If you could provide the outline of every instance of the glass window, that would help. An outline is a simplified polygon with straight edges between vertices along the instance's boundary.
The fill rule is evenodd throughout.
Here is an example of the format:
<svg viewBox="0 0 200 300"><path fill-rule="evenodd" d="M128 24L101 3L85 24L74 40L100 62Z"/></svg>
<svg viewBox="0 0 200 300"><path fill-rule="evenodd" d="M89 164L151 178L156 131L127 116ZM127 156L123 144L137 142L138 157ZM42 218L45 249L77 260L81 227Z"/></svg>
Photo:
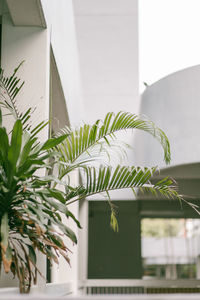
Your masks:
<svg viewBox="0 0 200 300"><path fill-rule="evenodd" d="M200 220L196 219L180 219L148 218L144 218L141 222L142 257L143 269L143 278L170 279L198 278L197 266L199 265L200 249L200 238L199 234L200 230Z"/></svg>

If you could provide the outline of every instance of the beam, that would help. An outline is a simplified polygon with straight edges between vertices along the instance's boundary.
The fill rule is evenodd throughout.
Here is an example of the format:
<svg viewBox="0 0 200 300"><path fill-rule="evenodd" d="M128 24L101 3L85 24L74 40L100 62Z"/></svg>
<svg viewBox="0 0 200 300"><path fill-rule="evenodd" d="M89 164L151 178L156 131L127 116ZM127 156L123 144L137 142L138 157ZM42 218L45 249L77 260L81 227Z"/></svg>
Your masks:
<svg viewBox="0 0 200 300"><path fill-rule="evenodd" d="M6 3L11 16L12 21L15 26L34 26L39 27L46 28L46 22L43 11L41 0L6 0Z"/></svg>

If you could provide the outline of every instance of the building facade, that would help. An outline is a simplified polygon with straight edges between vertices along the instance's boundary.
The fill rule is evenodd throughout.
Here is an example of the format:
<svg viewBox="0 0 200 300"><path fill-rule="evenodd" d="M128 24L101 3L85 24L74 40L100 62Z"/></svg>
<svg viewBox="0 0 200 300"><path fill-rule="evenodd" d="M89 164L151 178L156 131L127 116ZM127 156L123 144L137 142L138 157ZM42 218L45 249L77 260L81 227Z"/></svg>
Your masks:
<svg viewBox="0 0 200 300"><path fill-rule="evenodd" d="M199 193L199 167L200 155L198 139L199 103L198 99L200 91L198 80L200 73L199 66L187 69L167 77L147 88L140 102L139 91L138 54L138 0L0 0L1 24L1 65L7 74L11 74L16 66L25 61L19 71L19 76L26 82L19 96L22 110L31 105L36 108L34 122L51 119L54 133L65 125L75 126L84 122L90 123L99 118L103 118L108 111L126 111L145 114L166 132L172 145L172 167L166 168L162 160L160 150L154 140L139 133L134 136L128 133L124 141L134 146L134 151L130 150L128 162L143 165L158 165L162 168L160 176L172 175L179 184L181 193L192 196L194 201L198 201ZM119 209L120 232L118 236L109 230L106 204L101 198L86 200L82 203L75 203L72 209L81 222L83 230L78 231L74 223L70 224L78 236L78 246L69 245L73 250L71 257L72 269L61 260L58 268L55 264L50 270L52 283L67 283L73 291L85 285L89 287L91 280L95 279L99 282L103 279L129 280L142 279L143 275L141 240L141 218L173 217L178 218L198 218L197 214L187 205L181 210L179 203L161 199L150 198L145 195L140 195L134 200L132 194L123 191L111 194ZM39 263L42 273L46 275L46 260L40 256ZM41 134L41 139L48 137L48 129ZM10 281L1 281L1 286L10 285ZM42 287L46 284L41 277L39 283ZM79 180L76 173L73 180Z"/></svg>

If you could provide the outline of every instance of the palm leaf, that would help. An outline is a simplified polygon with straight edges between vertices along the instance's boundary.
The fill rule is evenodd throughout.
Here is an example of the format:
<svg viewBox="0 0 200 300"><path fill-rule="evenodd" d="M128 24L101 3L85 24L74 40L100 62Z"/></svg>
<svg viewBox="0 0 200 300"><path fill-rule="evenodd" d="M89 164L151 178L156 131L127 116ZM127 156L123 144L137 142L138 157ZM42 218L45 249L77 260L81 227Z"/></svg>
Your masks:
<svg viewBox="0 0 200 300"><path fill-rule="evenodd" d="M16 104L16 97L19 92L24 84L19 78L17 78L16 74L19 69L23 63L24 62L21 62L18 67L14 70L13 74L9 77L4 76L4 72L3 69L0 69L0 82L1 94L1 98L5 108L7 108L10 112L10 113L14 115L15 119L19 119L20 118L20 114Z"/></svg>
<svg viewBox="0 0 200 300"><path fill-rule="evenodd" d="M49 121L43 121L35 126L34 129L31 123L31 115L33 114L34 110L35 109L30 108L30 107L26 110L22 112L19 110L17 103L17 96L24 84L24 80L23 82L17 77L17 73L20 68L24 62L23 60L14 71L12 75L9 77L4 76L4 70L0 68L0 94L1 98L0 103L0 107L1 107L9 111L10 112L6 115L12 115L16 121L17 119L22 121L23 129L26 130L30 131L32 135L32 137L36 136L41 130L49 124ZM1 122L1 117L0 119L0 124Z"/></svg>
<svg viewBox="0 0 200 300"><path fill-rule="evenodd" d="M85 181L83 185L76 188L71 188L71 191L67 194L66 199L66 204L70 204L76 201L95 194L99 193L108 192L112 190L123 189L131 188L135 193L139 188L139 190L152 193L156 195L162 195L168 198L180 199L181 197L177 192L174 186L174 182L170 179L166 178L161 181L157 181L156 183L152 183L151 178L159 170L155 167L151 168L132 167L122 166L119 165L115 168L104 166L102 166L98 169L93 167L84 167Z"/></svg>
<svg viewBox="0 0 200 300"><path fill-rule="evenodd" d="M98 146L98 156L101 151L106 151L105 144L109 147L112 140L116 140L115 133L122 130L133 129L137 129L142 130L150 134L156 138L161 145L163 149L164 153L164 159L166 163L170 163L170 147L168 139L164 132L160 128L156 127L154 123L148 120L144 120L138 116L128 112L120 112L116 115L110 111L102 122L99 120L92 125L85 124L78 129L72 130L74 131L69 131L69 128L66 128L66 132L68 135L66 139L58 148L61 153L62 157L62 161L73 164L74 162L78 162L78 166L88 160L88 157L92 157L95 146ZM62 168L61 177L65 175L69 170L66 168Z"/></svg>

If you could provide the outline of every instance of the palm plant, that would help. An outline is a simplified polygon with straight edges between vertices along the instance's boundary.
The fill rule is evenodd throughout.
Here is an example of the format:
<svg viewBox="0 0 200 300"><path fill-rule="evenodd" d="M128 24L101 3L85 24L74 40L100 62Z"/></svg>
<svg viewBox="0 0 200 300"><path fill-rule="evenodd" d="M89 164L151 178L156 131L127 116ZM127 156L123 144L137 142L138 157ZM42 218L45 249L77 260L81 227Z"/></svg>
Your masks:
<svg viewBox="0 0 200 300"><path fill-rule="evenodd" d="M31 118L31 108L24 112L19 112L16 101L16 97L23 84L16 76L17 68L11 77L6 78L1 69L0 76L1 99L0 104L3 110L13 115L16 120L10 136L2 124L3 117L0 112L0 207L0 260L3 264L5 272L11 272L19 278L20 292L28 292L32 282L36 282L38 269L36 258L36 249L40 251L51 261L59 262L57 256L62 255L69 264L67 245L63 242L62 235L66 236L76 243L76 237L72 230L62 223L62 216L71 217L80 228L79 222L69 210L70 204L75 201L79 201L89 196L99 193L106 193L111 210L111 225L114 230L118 229L115 209L109 196L109 190L129 188L135 193L139 190L146 191L156 194L161 194L169 198L181 198L178 194L171 179L167 178L152 184L151 177L158 171L157 167L149 168L144 168L133 166L118 165L113 167L108 164L110 152L120 152L120 147L116 146L116 133L121 130L134 129L142 130L154 136L163 147L166 164L170 162L170 148L168 140L164 132L149 121L127 112L119 112L118 114L108 113L103 121L98 120L92 125L85 124L76 129L65 128L56 136L42 143L37 139L37 135L48 122L42 122L33 128L30 122ZM82 177L82 183L74 187L70 182L70 174L75 170L79 170ZM50 175L55 165L58 170L57 176ZM65 191L62 191L55 187L58 183L64 185ZM98 166L96 162L99 157L103 158Z"/></svg>
<svg viewBox="0 0 200 300"><path fill-rule="evenodd" d="M36 282L38 269L36 265L36 249L45 254L48 258L57 262L57 256L61 255L69 262L67 246L63 242L59 230L76 243L76 238L71 229L64 225L61 219L60 213L73 218L75 217L68 210L64 201L55 201L63 195L57 190L49 187L54 180L53 176L37 176L38 170L52 168L49 158L52 157L56 158L56 154L49 150L64 139L65 135L59 138L49 139L44 143L40 143L36 137L31 137L30 133L22 130L22 124L21 120L17 120L14 125L10 140L5 128L0 125L0 203L1 207L0 214L0 235L1 239L0 246L0 260L3 264L5 272L11 272L19 278L20 288L21 293L30 291L31 281ZM79 227L80 226L77 220L76 221Z"/></svg>

